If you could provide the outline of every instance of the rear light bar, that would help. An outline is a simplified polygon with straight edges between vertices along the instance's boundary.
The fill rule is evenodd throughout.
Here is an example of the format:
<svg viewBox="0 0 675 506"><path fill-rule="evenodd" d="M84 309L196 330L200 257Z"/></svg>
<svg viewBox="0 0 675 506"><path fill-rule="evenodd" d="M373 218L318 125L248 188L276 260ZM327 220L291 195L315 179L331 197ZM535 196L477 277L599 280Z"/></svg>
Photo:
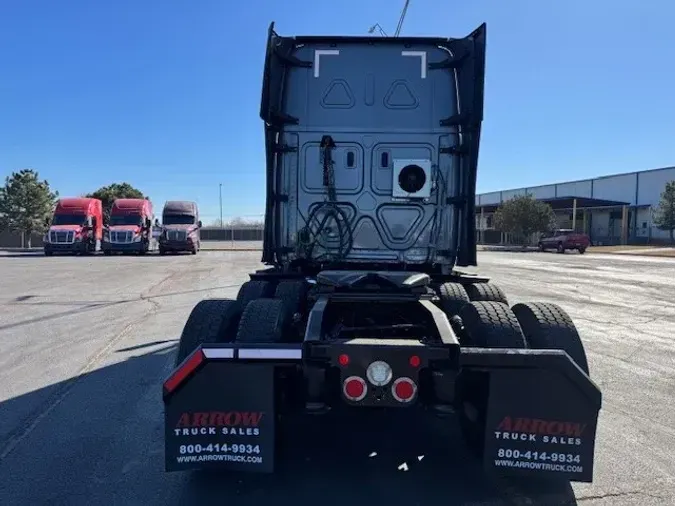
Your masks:
<svg viewBox="0 0 675 506"><path fill-rule="evenodd" d="M176 390L186 379L204 363L209 360L233 360L237 359L246 360L302 360L302 350L299 348L238 348L208 347L206 348L199 348L191 354L175 369L164 383L165 394L169 394Z"/></svg>

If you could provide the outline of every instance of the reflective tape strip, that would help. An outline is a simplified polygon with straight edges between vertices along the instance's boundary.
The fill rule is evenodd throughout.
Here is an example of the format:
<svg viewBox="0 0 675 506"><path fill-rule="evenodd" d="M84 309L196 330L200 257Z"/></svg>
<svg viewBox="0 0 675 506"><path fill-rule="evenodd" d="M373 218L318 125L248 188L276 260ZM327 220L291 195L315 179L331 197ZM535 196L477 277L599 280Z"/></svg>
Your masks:
<svg viewBox="0 0 675 506"><path fill-rule="evenodd" d="M239 349L239 359L302 359L302 349Z"/></svg>
<svg viewBox="0 0 675 506"><path fill-rule="evenodd" d="M203 348L202 351L205 357L209 359L230 359L234 358L234 350L227 348Z"/></svg>

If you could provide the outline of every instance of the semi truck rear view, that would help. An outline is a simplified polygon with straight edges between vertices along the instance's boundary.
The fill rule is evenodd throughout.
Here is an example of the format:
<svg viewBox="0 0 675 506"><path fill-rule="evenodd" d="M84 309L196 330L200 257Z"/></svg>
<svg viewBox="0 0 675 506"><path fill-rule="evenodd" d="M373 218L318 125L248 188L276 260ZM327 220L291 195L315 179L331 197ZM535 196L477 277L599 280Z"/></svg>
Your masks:
<svg viewBox="0 0 675 506"><path fill-rule="evenodd" d="M164 255L168 252L181 252L185 251L196 255L200 248L200 231L202 224L199 218L198 208L196 202L184 201L167 201L164 206L162 213L162 232L159 237L159 251L160 255Z"/></svg>
<svg viewBox="0 0 675 506"><path fill-rule="evenodd" d="M116 253L126 253L145 254L156 249L157 242L152 233L153 217L153 209L151 201L146 199L131 199L123 198L114 200L111 210L109 221L104 235L103 248L104 254L109 255Z"/></svg>
<svg viewBox="0 0 675 506"><path fill-rule="evenodd" d="M47 231L44 238L44 252L45 256L51 256L55 253L78 254L90 254L100 250L103 233L103 220L102 203L99 199L87 198L62 198L57 203Z"/></svg>
<svg viewBox="0 0 675 506"><path fill-rule="evenodd" d="M184 327L174 369L164 384L165 466L168 471L209 468L271 473L278 464L276 438L281 428L294 429L293 416L315 421L344 412L353 417L369 411L385 412L393 425L401 414L421 419L426 412L458 425L467 445L481 458L485 472L501 475L555 476L574 481L592 481L596 426L602 396L590 373L584 347L572 320L560 306L544 302L510 304L505 292L487 278L462 272L461 267L476 265L475 190L483 107L486 31L484 24L465 38L399 37L281 36L269 28L260 113L265 130L267 196L262 260L268 267L250 274L235 299L204 299L194 307ZM348 430L361 430L356 422Z"/></svg>

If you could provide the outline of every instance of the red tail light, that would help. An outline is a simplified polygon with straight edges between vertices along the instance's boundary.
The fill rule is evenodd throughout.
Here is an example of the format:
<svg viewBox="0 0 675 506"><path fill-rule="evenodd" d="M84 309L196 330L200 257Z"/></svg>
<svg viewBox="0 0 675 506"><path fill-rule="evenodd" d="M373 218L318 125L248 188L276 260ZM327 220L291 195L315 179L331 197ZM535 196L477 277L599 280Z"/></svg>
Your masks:
<svg viewBox="0 0 675 506"><path fill-rule="evenodd" d="M348 400L355 402L361 401L366 396L367 392L367 387L366 383L364 379L357 376L351 376L346 378L343 384L343 393Z"/></svg>
<svg viewBox="0 0 675 506"><path fill-rule="evenodd" d="M413 380L406 377L402 377L395 380L392 386L392 394L395 399L400 402L405 403L412 401L415 397L417 392L417 386Z"/></svg>

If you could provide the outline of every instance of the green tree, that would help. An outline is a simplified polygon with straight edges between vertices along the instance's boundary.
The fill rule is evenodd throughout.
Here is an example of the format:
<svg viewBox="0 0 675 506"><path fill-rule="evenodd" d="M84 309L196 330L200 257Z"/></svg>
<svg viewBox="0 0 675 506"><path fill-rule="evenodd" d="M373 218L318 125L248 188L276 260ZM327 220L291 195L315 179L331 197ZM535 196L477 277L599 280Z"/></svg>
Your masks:
<svg viewBox="0 0 675 506"><path fill-rule="evenodd" d="M104 216L104 224L107 225L114 200L120 198L146 198L142 192L127 182L120 183L115 183L99 188L94 192L86 195L86 197L98 199L102 201Z"/></svg>
<svg viewBox="0 0 675 506"><path fill-rule="evenodd" d="M661 195L659 204L654 215L654 223L659 229L669 231L670 239L671 243L675 243L674 230L675 232L675 181L669 181L666 185L664 190Z"/></svg>
<svg viewBox="0 0 675 506"><path fill-rule="evenodd" d="M556 220L555 213L549 204L537 200L530 195L517 196L503 203L496 211L493 218L495 228L503 232L511 234L528 242L533 234L546 232L555 227Z"/></svg>
<svg viewBox="0 0 675 506"><path fill-rule="evenodd" d="M5 229L23 233L27 238L27 246L31 248L31 237L32 233L45 231L47 221L54 208L59 192L52 191L47 180L40 180L38 172L31 169L23 169L6 177L4 187L0 188L0 225Z"/></svg>

